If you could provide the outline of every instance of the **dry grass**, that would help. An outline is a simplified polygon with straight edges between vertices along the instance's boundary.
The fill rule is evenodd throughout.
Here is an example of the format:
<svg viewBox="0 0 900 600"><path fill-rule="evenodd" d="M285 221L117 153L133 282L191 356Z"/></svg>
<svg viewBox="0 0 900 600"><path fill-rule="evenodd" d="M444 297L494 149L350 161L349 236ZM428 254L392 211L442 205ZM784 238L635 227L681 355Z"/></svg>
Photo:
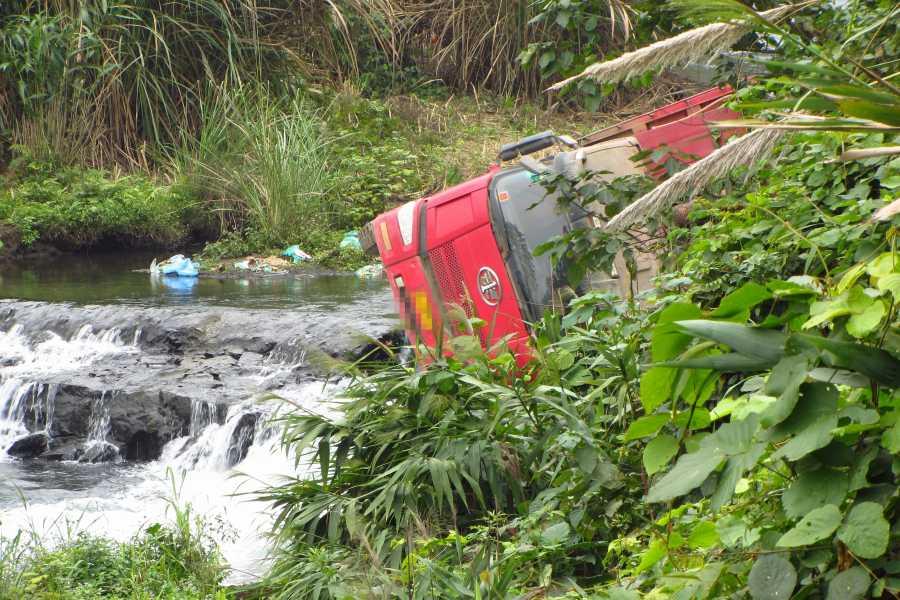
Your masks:
<svg viewBox="0 0 900 600"><path fill-rule="evenodd" d="M438 154L441 166L458 171L460 181L484 174L496 158L501 145L548 129L577 138L617 122L661 107L705 89L705 85L681 81L677 76L665 74L656 78L652 86L638 90L625 86L615 92L609 103L610 110L596 113L571 109L558 103L541 106L522 101L508 103L486 94L473 94L452 97L445 101L429 101L413 96L394 96L384 101L410 130L405 136L421 140L423 145L436 138L440 140L439 146L428 151ZM426 183L421 195L428 195L444 188L445 172L426 172L419 173Z"/></svg>

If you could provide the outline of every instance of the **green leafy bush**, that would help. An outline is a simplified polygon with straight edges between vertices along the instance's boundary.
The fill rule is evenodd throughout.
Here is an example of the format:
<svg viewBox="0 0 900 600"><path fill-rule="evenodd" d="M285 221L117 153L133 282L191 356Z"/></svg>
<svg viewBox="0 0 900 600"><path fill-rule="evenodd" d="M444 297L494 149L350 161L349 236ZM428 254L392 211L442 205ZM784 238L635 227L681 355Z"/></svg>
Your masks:
<svg viewBox="0 0 900 600"><path fill-rule="evenodd" d="M54 168L43 162L31 160L5 190L0 190L0 219L16 227L23 234L23 242L29 245L39 238L47 242L70 248L87 248L105 238L114 238L127 245L167 245L186 240L192 228L202 229L207 226L206 214L192 204L192 199L176 188L158 185L140 176L125 176L110 180L105 172L93 170Z"/></svg>

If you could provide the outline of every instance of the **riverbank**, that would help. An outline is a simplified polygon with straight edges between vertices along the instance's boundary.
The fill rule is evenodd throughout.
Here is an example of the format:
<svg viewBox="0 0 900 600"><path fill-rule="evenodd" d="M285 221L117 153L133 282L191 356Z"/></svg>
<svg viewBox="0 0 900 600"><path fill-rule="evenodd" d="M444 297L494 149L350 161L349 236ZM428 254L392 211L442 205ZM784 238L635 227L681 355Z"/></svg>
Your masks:
<svg viewBox="0 0 900 600"><path fill-rule="evenodd" d="M353 231L389 208L487 172L500 145L548 128L575 136L595 129L607 120L603 115L584 113L561 114L522 102L512 103L487 95L425 100L412 95L373 99L344 91L275 119L270 130L290 136L298 132L286 129L284 118L305 123L322 131L315 155L307 155L305 165L277 164L264 174L262 163L248 164L246 156L222 171L229 149L223 146L221 158L178 154L162 157L151 171L95 170L68 163L40 148L17 148L0 180L0 261L55 253L106 250L152 250L166 257L197 245L203 246L202 265L224 263L223 258L275 253L295 244L314 257L313 267L327 271L355 270L373 261L361 254L337 249L345 232ZM286 181L280 176L314 167L322 171L317 180ZM232 117L253 118L246 111Z"/></svg>

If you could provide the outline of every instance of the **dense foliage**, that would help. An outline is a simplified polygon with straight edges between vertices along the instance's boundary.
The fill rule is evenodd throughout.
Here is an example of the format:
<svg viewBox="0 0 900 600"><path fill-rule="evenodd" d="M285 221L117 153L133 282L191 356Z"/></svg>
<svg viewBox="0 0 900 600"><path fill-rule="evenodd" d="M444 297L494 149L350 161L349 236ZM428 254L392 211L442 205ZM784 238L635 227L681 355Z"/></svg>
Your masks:
<svg viewBox="0 0 900 600"><path fill-rule="evenodd" d="M563 315L548 314L534 326L531 362L521 367L502 342L483 354L474 329L490 325L474 319L444 337L451 356L438 349L415 368L398 365L367 375L351 368L352 382L326 415L288 411L281 419L286 452L313 465L309 473L268 490L263 498L279 510L272 542L274 562L265 583L285 598L401 597L522 598L553 596L624 599L801 598L857 599L898 596L897 477L900 473L900 261L894 205L900 185L900 160L895 153L852 158L854 151L893 145L900 97L886 80L896 59L898 31L888 4L858 2L799 16L784 30L761 22L757 33L800 64L771 63L785 75L755 83L736 94L747 112L758 112L756 125L781 121L797 129L772 152L713 182L699 181L680 209L654 213L625 231L582 230L550 241L540 252L575 261L568 272L574 288L588 269L607 270L617 255L654 251L667 267L656 288L627 301L589 290L568 301ZM607 220L690 169L691 158L662 150L637 157L657 165L646 177L612 180L591 172L573 179L553 172L541 178L550 191L561 191L561 211L574 201ZM724 1L702 3L728 20L747 19L745 9ZM697 3L689 4L687 15L707 23ZM791 110L825 111L820 119Z"/></svg>

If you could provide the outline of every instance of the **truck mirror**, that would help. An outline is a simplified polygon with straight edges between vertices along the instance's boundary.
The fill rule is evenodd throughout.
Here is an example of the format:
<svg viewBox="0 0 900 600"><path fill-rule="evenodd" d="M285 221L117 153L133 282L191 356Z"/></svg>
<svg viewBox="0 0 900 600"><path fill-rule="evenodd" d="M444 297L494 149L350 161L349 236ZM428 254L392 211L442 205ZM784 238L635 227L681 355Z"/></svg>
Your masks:
<svg viewBox="0 0 900 600"><path fill-rule="evenodd" d="M519 164L527 171L536 175L542 175L549 171L548 167L544 165L537 160L529 156L521 156L519 159Z"/></svg>

